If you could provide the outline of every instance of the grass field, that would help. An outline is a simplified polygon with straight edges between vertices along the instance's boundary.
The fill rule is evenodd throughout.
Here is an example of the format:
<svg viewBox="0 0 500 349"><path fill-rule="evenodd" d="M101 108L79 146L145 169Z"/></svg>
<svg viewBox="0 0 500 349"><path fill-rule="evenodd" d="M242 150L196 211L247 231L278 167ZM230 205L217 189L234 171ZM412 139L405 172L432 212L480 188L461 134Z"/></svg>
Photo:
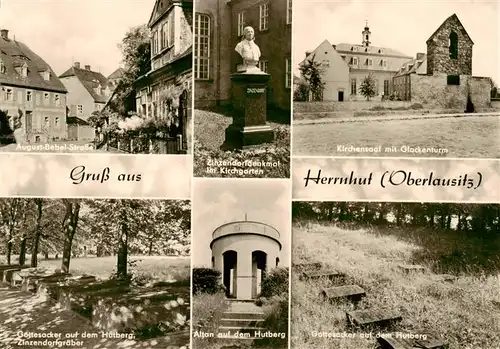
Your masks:
<svg viewBox="0 0 500 349"><path fill-rule="evenodd" d="M463 157L500 158L500 145L498 136L500 131L500 119L496 116L484 116L480 117L467 117L455 118L399 120L363 122L348 122L323 124L293 125L293 147L294 155L305 156L311 155L318 156L352 156L356 155L373 156L403 156L407 157L418 156L422 157L429 156L428 154L405 152L400 151L401 146L442 148L447 149L447 153L430 155L434 157ZM382 149L386 147L397 146L398 152L383 152L379 153L344 152L336 150L338 145L353 145L359 147L375 147L381 145Z"/></svg>
<svg viewBox="0 0 500 349"><path fill-rule="evenodd" d="M200 177L238 177L289 178L290 148L290 125L273 122L267 122L275 130L275 142L271 144L264 144L248 149L243 150L227 151L219 149L225 140L225 130L232 122L231 117L219 112L199 110L195 110L194 127L195 140L194 151L194 175ZM210 165L214 160L221 161L231 161L235 160L242 161L249 160L263 162L279 162L280 166L263 168L263 173L258 175L254 174L249 175L243 174L225 174L218 171L215 173L208 172L208 168L218 170L217 166Z"/></svg>
<svg viewBox="0 0 500 349"><path fill-rule="evenodd" d="M401 263L411 263L414 255L422 252L423 247L390 235L375 235L366 230L346 230L331 226L316 224L295 224L293 231L293 263L317 262L346 274L349 283L357 284L365 290L367 295L358 307L365 309L384 309L401 313L403 320L400 325L400 331L410 333L422 328L426 333L442 336L453 349L494 349L500 347L500 319L499 315L500 296L499 291L500 275L490 276L469 276L462 273L454 283L440 282L433 273L405 275L397 270L397 265ZM333 305L327 303L319 297L322 288L329 286L328 281L318 282L300 281L296 272L292 272L292 347L325 349L334 348L352 349L377 348L376 340L357 337L353 339L330 339L313 337L313 331L342 332L351 332L346 325L345 312L352 309L352 305L340 303ZM428 267L434 266L420 263Z"/></svg>
<svg viewBox="0 0 500 349"><path fill-rule="evenodd" d="M138 260L135 267L130 270L135 274L144 278L161 281L190 281L190 257L143 256L129 256L129 260ZM107 257L71 258L70 265L70 273L75 275L88 274L96 276L97 278L106 279L110 277L116 267L116 256L111 256ZM61 259L39 260L39 266L58 270L61 266ZM28 264L30 259L27 258Z"/></svg>

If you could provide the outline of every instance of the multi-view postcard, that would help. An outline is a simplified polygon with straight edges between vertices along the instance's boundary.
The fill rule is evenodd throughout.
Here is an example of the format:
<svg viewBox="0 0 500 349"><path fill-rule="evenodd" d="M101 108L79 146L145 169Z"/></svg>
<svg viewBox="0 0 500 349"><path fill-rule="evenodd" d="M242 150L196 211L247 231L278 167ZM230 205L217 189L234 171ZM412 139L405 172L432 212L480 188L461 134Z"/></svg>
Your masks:
<svg viewBox="0 0 500 349"><path fill-rule="evenodd" d="M292 0L259 1L251 0L196 0L195 4L194 63L194 176L199 177L278 178L288 178L290 171L290 131L292 84L291 42Z"/></svg>
<svg viewBox="0 0 500 349"><path fill-rule="evenodd" d="M0 37L0 83L1 87L0 106L0 151L23 152L153 154L192 154L191 138L193 1L105 1L101 3L81 1L35 1L23 2L6 0L1 2L0 15L2 19Z"/></svg>
<svg viewBox="0 0 500 349"><path fill-rule="evenodd" d="M420 1L315 2L296 0L294 4L293 48L294 55L293 154L303 156L375 156L379 157L500 158L500 97L498 86L500 80L499 55L499 31L490 28L498 28L499 14L498 2L484 1L437 2Z"/></svg>

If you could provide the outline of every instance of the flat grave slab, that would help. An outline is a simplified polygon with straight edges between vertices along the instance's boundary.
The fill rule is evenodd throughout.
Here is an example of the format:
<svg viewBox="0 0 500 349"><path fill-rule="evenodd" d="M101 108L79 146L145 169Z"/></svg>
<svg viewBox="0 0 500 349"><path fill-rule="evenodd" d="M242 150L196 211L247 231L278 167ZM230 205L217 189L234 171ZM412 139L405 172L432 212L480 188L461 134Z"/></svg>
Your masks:
<svg viewBox="0 0 500 349"><path fill-rule="evenodd" d="M332 281L336 279L343 279L346 275L335 270L324 270L322 271L316 271L308 272L304 271L301 275L300 279L303 280L312 280L323 279L327 279Z"/></svg>
<svg viewBox="0 0 500 349"><path fill-rule="evenodd" d="M416 265L400 264L401 265L398 265L399 270L400 270L407 274L412 273L424 273L426 270L426 268L420 265Z"/></svg>
<svg viewBox="0 0 500 349"><path fill-rule="evenodd" d="M1 281L7 283L11 283L12 281L13 273L21 270L29 268L29 266L10 266L10 268L5 268L1 270L0 271L1 277Z"/></svg>
<svg viewBox="0 0 500 349"><path fill-rule="evenodd" d="M439 338L435 336L427 334L415 333L411 333L416 338L402 338L410 333L394 332L384 338L379 338L377 339L382 348L383 349L417 349L415 348L424 349L448 349L448 344Z"/></svg>
<svg viewBox="0 0 500 349"><path fill-rule="evenodd" d="M438 281L440 281L452 283L458 279L459 278L453 275L447 274L439 274L435 276Z"/></svg>
<svg viewBox="0 0 500 349"><path fill-rule="evenodd" d="M318 270L322 268L323 267L321 263L319 262L306 262L302 263L299 263L293 264L293 268L294 268L301 271L308 270Z"/></svg>
<svg viewBox="0 0 500 349"><path fill-rule="evenodd" d="M383 310L375 309L370 310L363 310L347 312L346 313L348 323L355 326L364 327L374 326L379 327L388 327L402 320L402 316L397 313Z"/></svg>
<svg viewBox="0 0 500 349"><path fill-rule="evenodd" d="M361 300L362 297L366 296L365 292L360 286L356 285L343 285L345 286L340 286L328 288L323 290L322 295L326 298L331 301L346 299L357 302Z"/></svg>

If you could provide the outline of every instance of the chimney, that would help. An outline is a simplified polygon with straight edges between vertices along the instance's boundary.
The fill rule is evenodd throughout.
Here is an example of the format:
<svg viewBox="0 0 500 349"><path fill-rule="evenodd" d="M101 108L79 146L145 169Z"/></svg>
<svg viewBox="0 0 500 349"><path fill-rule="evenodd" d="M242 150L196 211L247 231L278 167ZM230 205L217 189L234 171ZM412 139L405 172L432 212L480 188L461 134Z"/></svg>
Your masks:
<svg viewBox="0 0 500 349"><path fill-rule="evenodd" d="M80 62L74 62L74 67L80 69Z"/></svg>
<svg viewBox="0 0 500 349"><path fill-rule="evenodd" d="M423 60L423 59L425 55L425 53L417 53L416 59L419 60Z"/></svg>
<svg viewBox="0 0 500 349"><path fill-rule="evenodd" d="M8 40L8 32L10 32L6 29L2 29L1 31L0 29L0 35L2 39L4 39Z"/></svg>
<svg viewBox="0 0 500 349"><path fill-rule="evenodd" d="M86 70L90 71L91 70L91 66L89 65L85 65L85 70Z"/></svg>

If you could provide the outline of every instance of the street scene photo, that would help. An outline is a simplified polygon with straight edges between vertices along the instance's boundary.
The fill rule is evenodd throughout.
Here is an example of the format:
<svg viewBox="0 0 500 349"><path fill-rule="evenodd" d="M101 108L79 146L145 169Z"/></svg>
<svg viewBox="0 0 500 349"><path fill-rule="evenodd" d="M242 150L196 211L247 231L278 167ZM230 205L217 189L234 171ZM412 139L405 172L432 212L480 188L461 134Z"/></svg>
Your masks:
<svg viewBox="0 0 500 349"><path fill-rule="evenodd" d="M290 178L290 138L292 71L291 54L292 0L277 0L261 2L250 0L195 0L194 63L194 173L195 177L254 178Z"/></svg>
<svg viewBox="0 0 500 349"><path fill-rule="evenodd" d="M372 156L379 157L500 158L500 94L498 90L500 79L498 50L500 37L498 30L489 30L498 26L500 4L491 1L431 2L426 1L312 2L297 0L293 3L297 14L294 18L294 41L293 154L300 156Z"/></svg>
<svg viewBox="0 0 500 349"><path fill-rule="evenodd" d="M0 202L0 319L0 347L8 349L19 348L41 349L50 348L110 349L114 348L189 349L190 313L190 238L191 201L174 200L88 199L3 198Z"/></svg>
<svg viewBox="0 0 500 349"><path fill-rule="evenodd" d="M172 154L192 154L191 138L192 124L192 0L175 1L159 0L134 1L130 0L95 2L63 2L50 0L43 2L26 2L2 1L0 11L0 151L11 152L73 153Z"/></svg>
<svg viewBox="0 0 500 349"><path fill-rule="evenodd" d="M500 204L381 202L297 202L292 203L293 226L291 288L291 332L292 348L342 349L463 348L496 348L500 342L500 324L497 319L500 306Z"/></svg>
<svg viewBox="0 0 500 349"><path fill-rule="evenodd" d="M193 203L193 281L192 292L193 314L192 349L215 349L234 348L249 349L258 348L265 349L288 349L289 302L290 219L290 197L288 180L263 181L259 179L226 179L222 181L217 179L197 179L194 184Z"/></svg>

